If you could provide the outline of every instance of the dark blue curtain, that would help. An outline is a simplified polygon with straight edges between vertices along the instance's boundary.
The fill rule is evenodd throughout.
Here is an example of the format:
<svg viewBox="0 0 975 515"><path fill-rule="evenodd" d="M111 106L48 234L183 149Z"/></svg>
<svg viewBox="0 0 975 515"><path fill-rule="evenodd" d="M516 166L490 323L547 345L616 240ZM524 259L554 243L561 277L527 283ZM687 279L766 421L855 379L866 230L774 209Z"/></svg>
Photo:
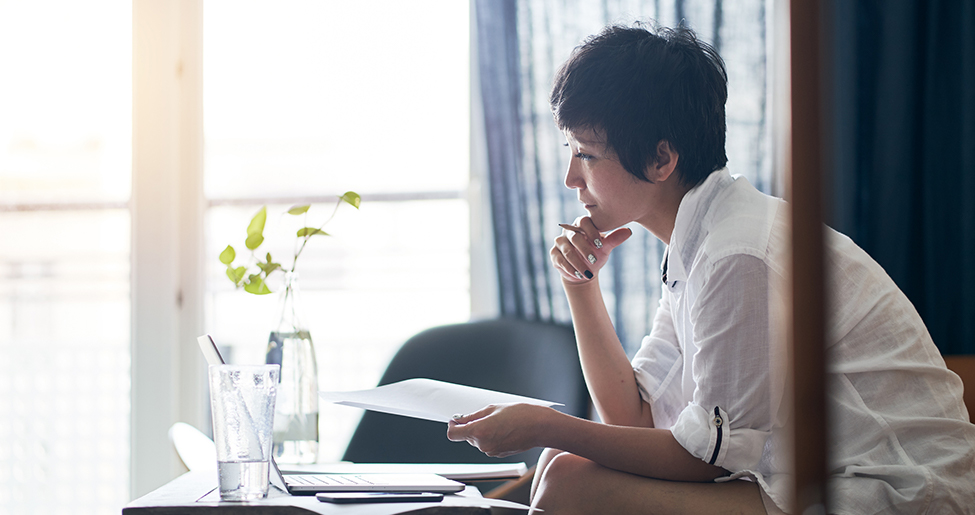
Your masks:
<svg viewBox="0 0 975 515"><path fill-rule="evenodd" d="M767 150L765 0L477 0L474 5L478 68L488 159L490 193L502 315L526 319L567 322L571 320L559 277L550 264L548 251L555 236L562 230L557 225L585 214L575 197L561 182L568 158L563 147L564 140L553 121L547 100L555 70L584 38L601 30L607 23L655 20L670 27L682 22L717 48L728 64L729 87L733 94L727 106L729 167L732 173L742 174L763 191L778 193L778 185ZM664 245L638 226L632 238L613 252L610 263L601 272L600 284L618 335L629 353L637 349L643 335L648 334L660 295L659 265Z"/></svg>
<svg viewBox="0 0 975 515"><path fill-rule="evenodd" d="M880 263L914 304L943 354L975 354L975 2L952 0L833 0L830 14L834 31L833 143L835 150L832 196L832 226L848 235Z"/></svg>

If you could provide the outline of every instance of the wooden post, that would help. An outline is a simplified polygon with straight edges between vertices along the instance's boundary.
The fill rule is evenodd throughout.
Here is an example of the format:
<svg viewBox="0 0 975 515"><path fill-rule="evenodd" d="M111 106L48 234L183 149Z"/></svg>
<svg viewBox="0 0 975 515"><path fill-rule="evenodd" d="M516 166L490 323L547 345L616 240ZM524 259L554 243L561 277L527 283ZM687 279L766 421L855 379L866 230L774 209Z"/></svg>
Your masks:
<svg viewBox="0 0 975 515"><path fill-rule="evenodd" d="M825 316L825 281L823 259L823 204L822 197L825 148L822 128L824 113L823 92L824 64L821 37L821 6L819 0L792 0L790 12L791 139L792 273L792 339L794 409L793 413L795 474L795 515L826 513L827 446L826 371L824 338Z"/></svg>

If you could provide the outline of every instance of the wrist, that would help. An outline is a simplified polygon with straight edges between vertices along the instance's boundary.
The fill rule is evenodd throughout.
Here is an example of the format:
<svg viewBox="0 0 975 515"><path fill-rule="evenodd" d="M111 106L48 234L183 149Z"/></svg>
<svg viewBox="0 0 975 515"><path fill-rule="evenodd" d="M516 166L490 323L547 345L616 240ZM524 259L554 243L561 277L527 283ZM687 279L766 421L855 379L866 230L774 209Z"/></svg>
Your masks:
<svg viewBox="0 0 975 515"><path fill-rule="evenodd" d="M576 282L562 277L562 283L563 287L566 292L575 291L599 290L598 275L589 280Z"/></svg>
<svg viewBox="0 0 975 515"><path fill-rule="evenodd" d="M562 419L568 416L551 407L545 407L540 418L536 422L535 446L546 448L561 448L562 440L562 431L560 427L565 421Z"/></svg>

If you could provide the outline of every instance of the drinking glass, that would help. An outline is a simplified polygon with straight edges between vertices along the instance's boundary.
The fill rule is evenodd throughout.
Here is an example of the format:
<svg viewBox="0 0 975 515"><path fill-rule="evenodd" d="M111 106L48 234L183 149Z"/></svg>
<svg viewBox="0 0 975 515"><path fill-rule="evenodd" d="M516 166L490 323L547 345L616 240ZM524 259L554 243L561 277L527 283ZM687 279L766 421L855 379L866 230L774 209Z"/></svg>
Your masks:
<svg viewBox="0 0 975 515"><path fill-rule="evenodd" d="M248 501L266 498L268 491L274 408L280 365L210 365L209 370L210 395L214 438L217 457L220 497L223 501Z"/></svg>

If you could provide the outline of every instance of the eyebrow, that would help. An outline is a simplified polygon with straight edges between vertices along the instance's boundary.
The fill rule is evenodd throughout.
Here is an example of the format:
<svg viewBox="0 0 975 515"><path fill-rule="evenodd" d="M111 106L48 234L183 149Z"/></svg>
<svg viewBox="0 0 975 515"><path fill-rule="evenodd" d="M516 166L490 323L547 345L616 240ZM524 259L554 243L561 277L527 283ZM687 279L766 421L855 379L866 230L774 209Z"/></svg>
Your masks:
<svg viewBox="0 0 975 515"><path fill-rule="evenodd" d="M574 138L577 142L588 145L595 146L600 145L605 146L607 141L603 140L595 140L576 136Z"/></svg>

